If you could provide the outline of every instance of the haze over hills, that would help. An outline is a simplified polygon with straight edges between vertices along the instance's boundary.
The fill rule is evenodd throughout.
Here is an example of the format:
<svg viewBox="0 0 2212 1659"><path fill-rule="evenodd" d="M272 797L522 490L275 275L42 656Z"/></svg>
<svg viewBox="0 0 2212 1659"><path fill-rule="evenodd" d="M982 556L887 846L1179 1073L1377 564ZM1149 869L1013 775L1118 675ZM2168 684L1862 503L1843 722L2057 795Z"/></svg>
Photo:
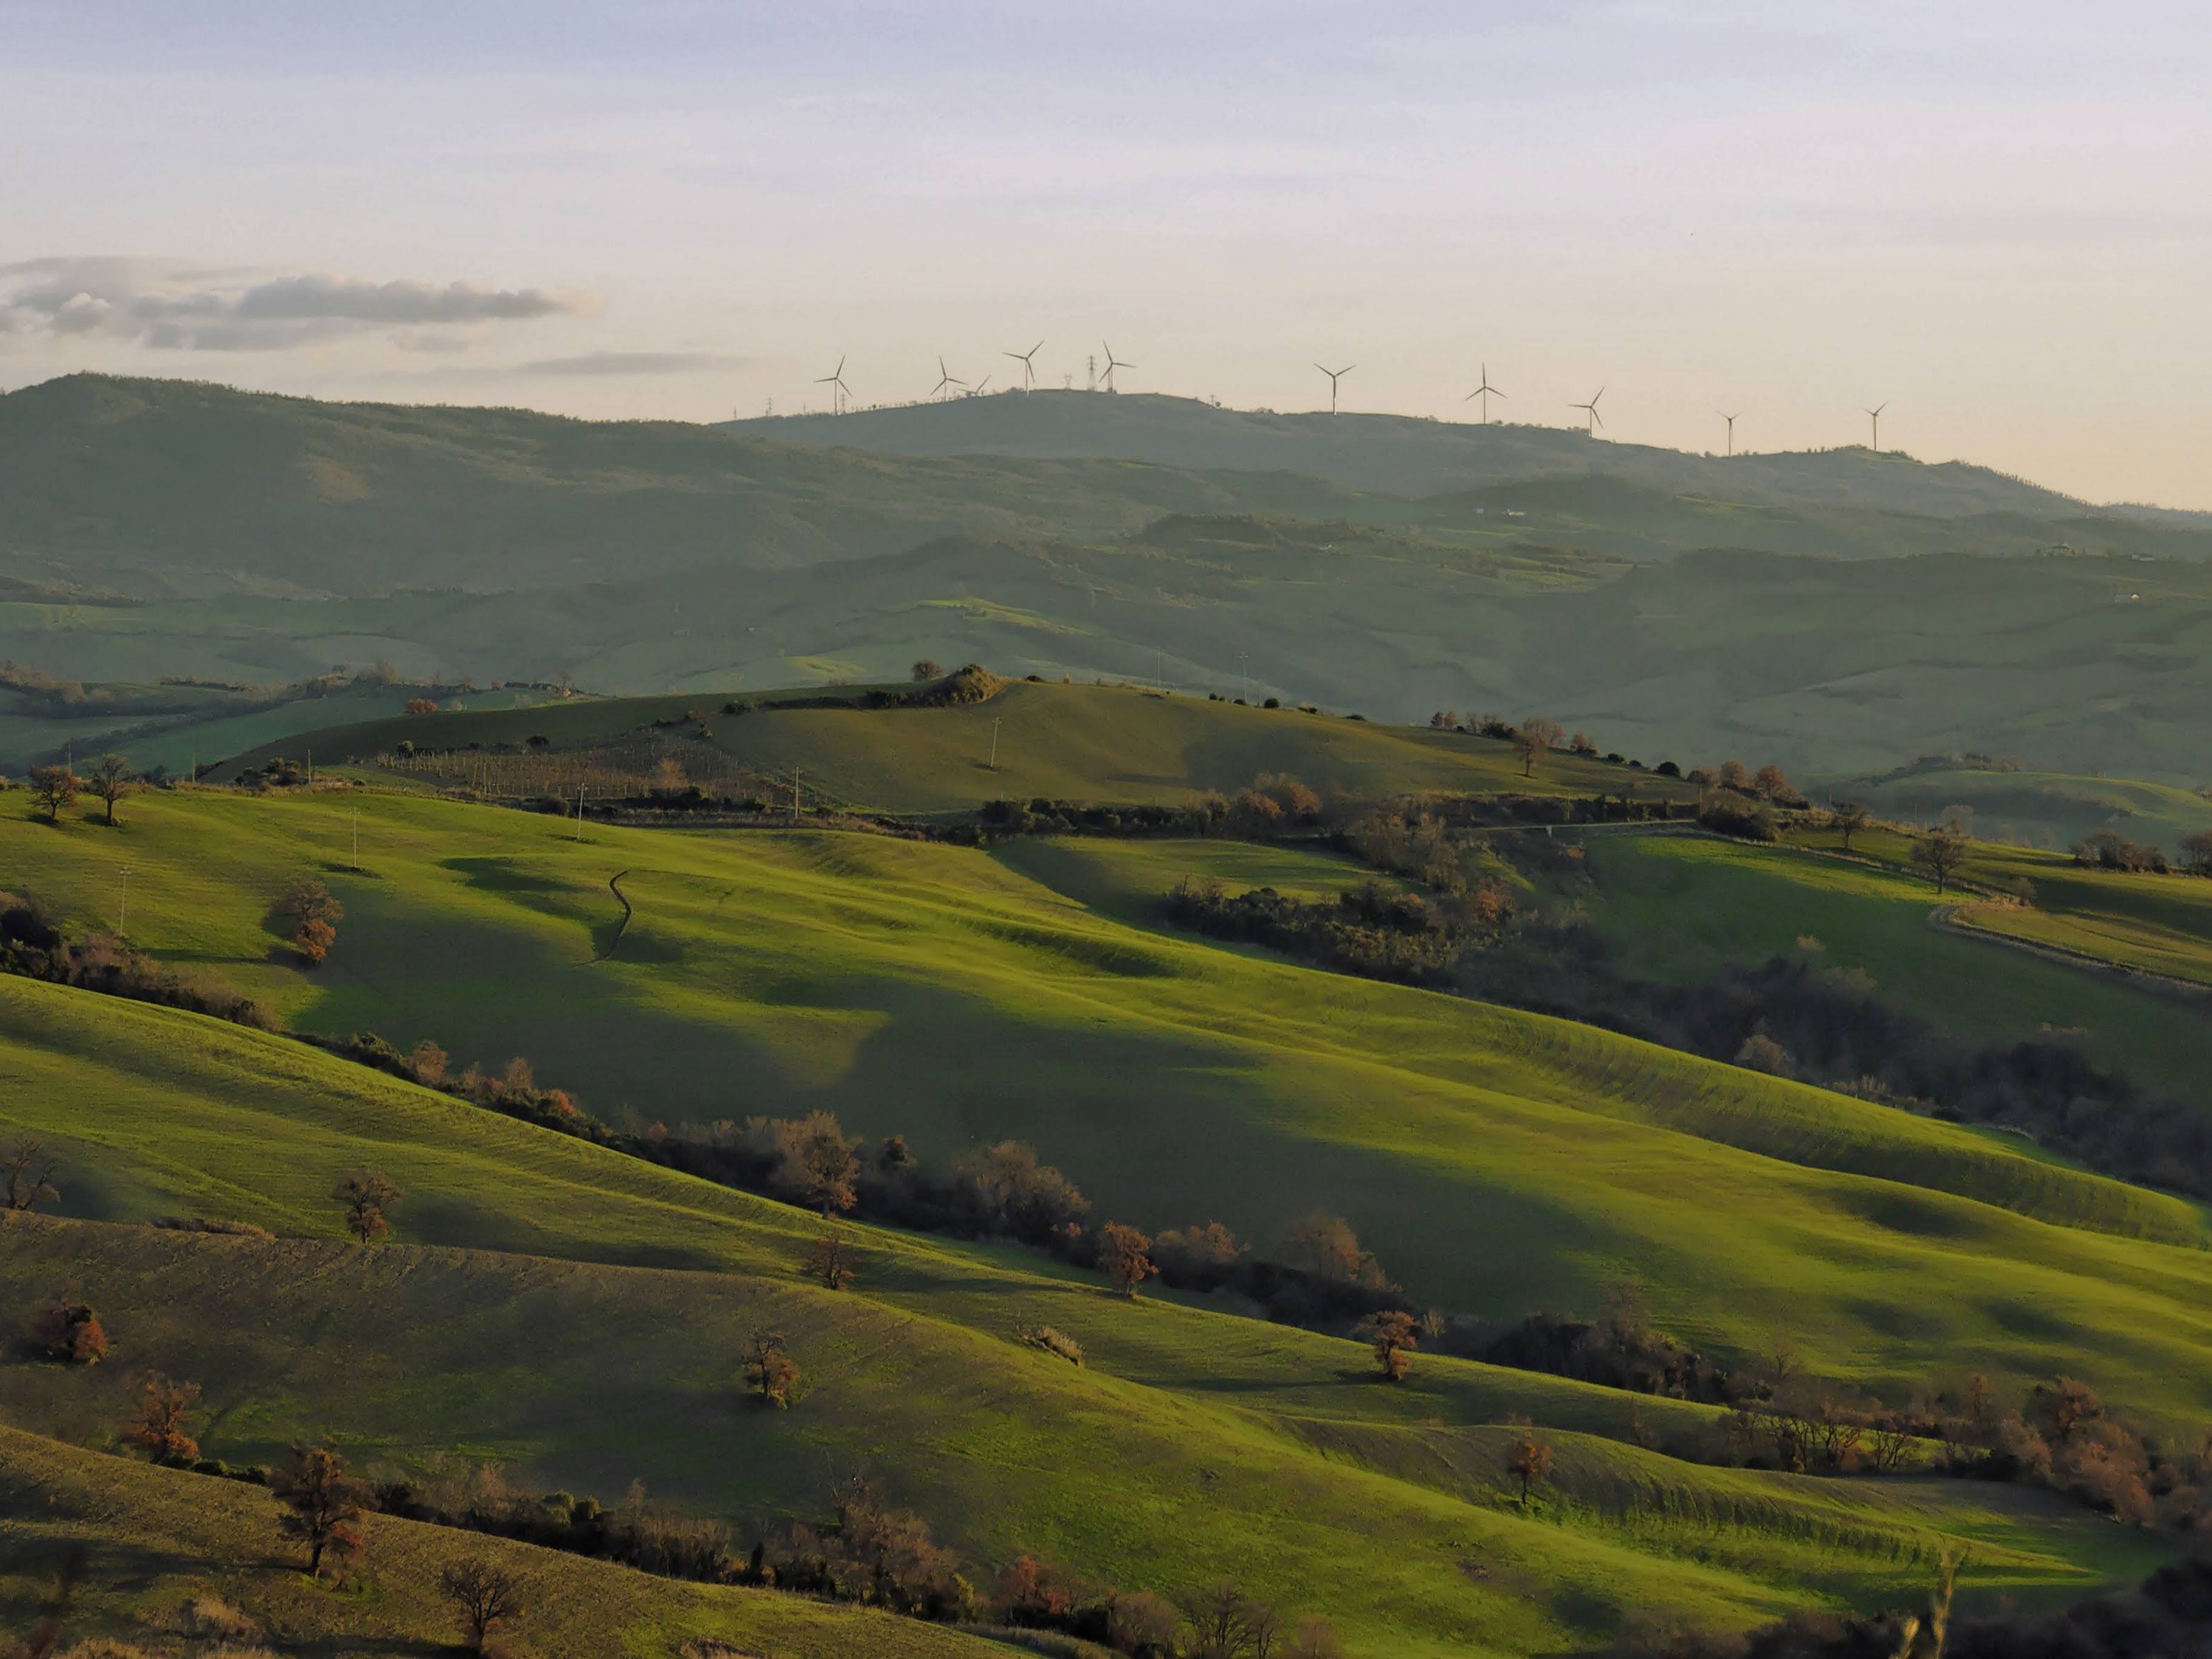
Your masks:
<svg viewBox="0 0 2212 1659"><path fill-rule="evenodd" d="M757 418L727 423L727 429L785 440L917 455L1002 454L1066 459L1115 458L1181 466L1300 472L1360 489L1418 497L1530 478L1595 474L1676 494L1787 507L1846 506L1942 516L2002 510L2060 516L2081 512L2083 502L1988 469L1955 462L1930 465L1894 452L1878 454L1862 447L1721 458L1592 437L1581 431L1540 425L1460 423L1388 414L1280 413L1224 408L1202 400L1158 394L1102 394L1045 388L846 412Z"/></svg>
<svg viewBox="0 0 2212 1659"><path fill-rule="evenodd" d="M1400 720L1443 708L1549 714L1647 758L1771 757L1807 773L1881 772L1923 752L1978 750L2070 773L2105 767L2190 787L2212 724L2197 641L2212 623L2212 535L2183 516L2107 514L1989 472L1853 450L1717 460L1526 427L1460 427L1385 416L1264 416L1165 398L1043 392L723 428L672 422L586 422L516 410L327 404L186 383L77 375L0 397L0 653L35 672L0 699L0 767L109 740L164 738L166 764L216 757L319 720L310 713L200 740L185 728L241 712L139 687L165 677L268 687L387 661L402 678L434 681L574 678L587 690L642 693L897 678L915 658L1312 701ZM906 443L929 454L788 442L792 435ZM965 453L984 442L1082 455ZM1418 495L1353 486L1352 477L1442 491Z"/></svg>

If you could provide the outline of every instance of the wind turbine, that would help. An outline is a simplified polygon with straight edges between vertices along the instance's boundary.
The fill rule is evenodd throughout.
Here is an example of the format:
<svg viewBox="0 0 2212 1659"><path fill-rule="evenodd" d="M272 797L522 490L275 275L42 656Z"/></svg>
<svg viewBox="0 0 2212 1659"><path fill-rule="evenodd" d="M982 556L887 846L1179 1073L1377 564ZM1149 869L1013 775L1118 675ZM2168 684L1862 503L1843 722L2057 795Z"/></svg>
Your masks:
<svg viewBox="0 0 2212 1659"><path fill-rule="evenodd" d="M1735 420L1740 417L1744 411L1738 411L1734 414L1715 410L1726 423L1727 428L1727 454L1732 457L1733 452L1733 427Z"/></svg>
<svg viewBox="0 0 2212 1659"><path fill-rule="evenodd" d="M994 376L987 374L984 380L968 389L967 396L981 396Z"/></svg>
<svg viewBox="0 0 2212 1659"><path fill-rule="evenodd" d="M1331 370L1316 362L1314 366L1331 380L1331 402L1330 411L1333 415L1337 412L1339 380L1352 371L1357 365L1348 365L1341 369Z"/></svg>
<svg viewBox="0 0 2212 1659"><path fill-rule="evenodd" d="M813 384L830 384L833 390L833 413L842 413L844 400L849 398L850 394L842 380L842 372L846 358L842 355L832 376L817 378Z"/></svg>
<svg viewBox="0 0 2212 1659"><path fill-rule="evenodd" d="M1032 390L1034 382L1033 358L1042 348L1044 341L1041 340L1026 353L1002 352L1002 356L1020 362L1024 368L1024 390L1025 393Z"/></svg>
<svg viewBox="0 0 2212 1659"><path fill-rule="evenodd" d="M1879 454L1879 419L1881 413L1887 408L1887 399L1883 404L1872 409L1863 410L1869 416L1872 425L1872 452Z"/></svg>
<svg viewBox="0 0 2212 1659"><path fill-rule="evenodd" d="M1584 411L1588 418L1586 434L1594 436L1595 430L1603 427L1604 423L1597 410L1597 406L1606 388L1602 386L1593 398L1583 404L1571 404L1571 407Z"/></svg>
<svg viewBox="0 0 2212 1659"><path fill-rule="evenodd" d="M1503 398L1508 395L1488 385L1486 364L1483 364L1481 374L1481 384L1462 401L1473 400L1479 397L1483 399L1480 410L1482 423L1488 424L1487 408L1487 398L1491 395L1498 395Z"/></svg>
<svg viewBox="0 0 2212 1659"><path fill-rule="evenodd" d="M1102 342L1106 354L1106 365L1103 377L1103 386L1107 392L1115 392L1113 377L1115 368L1135 368L1135 364L1118 360L1113 354L1109 344Z"/></svg>
<svg viewBox="0 0 2212 1659"><path fill-rule="evenodd" d="M932 394L933 398L941 396L948 386L961 386L964 391L966 383L951 376L945 367L944 360L940 355L940 380L933 389Z"/></svg>

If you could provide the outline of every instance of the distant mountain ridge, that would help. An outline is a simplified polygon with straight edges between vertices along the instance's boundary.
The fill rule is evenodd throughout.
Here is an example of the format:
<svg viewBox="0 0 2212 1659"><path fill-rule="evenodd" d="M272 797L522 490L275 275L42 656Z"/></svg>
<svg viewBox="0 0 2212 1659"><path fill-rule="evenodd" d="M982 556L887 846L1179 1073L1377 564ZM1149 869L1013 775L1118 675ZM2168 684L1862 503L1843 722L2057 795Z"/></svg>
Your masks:
<svg viewBox="0 0 2212 1659"><path fill-rule="evenodd" d="M1676 494L1788 507L1841 506L1944 517L2005 510L2045 515L2080 514L2086 504L2064 495L1968 463L1924 464L1897 452L1876 453L1863 447L1718 457L1605 440L1552 427L1461 424L1406 416L1245 411L1174 396L1038 390L825 415L758 418L725 423L726 429L781 440L919 456L990 454L1048 459L1116 459L1191 468L1294 471L1356 489L1417 498L1540 477L1598 474Z"/></svg>

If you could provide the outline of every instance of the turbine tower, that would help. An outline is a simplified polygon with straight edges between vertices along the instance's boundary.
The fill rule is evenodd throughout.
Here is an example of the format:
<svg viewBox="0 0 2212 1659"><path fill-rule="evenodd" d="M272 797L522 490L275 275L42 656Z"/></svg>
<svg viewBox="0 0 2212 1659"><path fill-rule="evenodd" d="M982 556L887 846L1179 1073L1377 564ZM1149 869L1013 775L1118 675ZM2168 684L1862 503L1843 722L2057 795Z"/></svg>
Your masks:
<svg viewBox="0 0 2212 1659"><path fill-rule="evenodd" d="M1715 410L1726 423L1727 430L1727 455L1733 457L1733 427L1735 420L1740 417L1744 411L1740 411L1731 414L1723 411Z"/></svg>
<svg viewBox="0 0 2212 1659"><path fill-rule="evenodd" d="M1041 340L1026 353L1002 352L1002 356L1021 362L1024 368L1023 389L1026 394L1033 389L1034 380L1033 358L1045 343Z"/></svg>
<svg viewBox="0 0 2212 1659"><path fill-rule="evenodd" d="M1487 411L1487 398L1491 395L1496 395L1503 398L1507 395L1491 386L1487 380L1486 363L1481 366L1481 384L1462 401L1468 401L1480 397L1482 400L1480 413L1482 424L1489 424Z"/></svg>
<svg viewBox="0 0 2212 1659"><path fill-rule="evenodd" d="M1347 365L1344 368L1332 370L1316 362L1313 365L1329 378L1331 385L1331 398L1330 411L1332 415L1337 413L1338 401L1338 388L1340 379L1352 371L1356 365Z"/></svg>
<svg viewBox="0 0 2212 1659"><path fill-rule="evenodd" d="M949 386L957 386L966 390L966 383L951 376L945 367L944 360L940 355L940 380L933 389L932 394L933 398L941 397Z"/></svg>
<svg viewBox="0 0 2212 1659"><path fill-rule="evenodd" d="M1103 390L1110 393L1116 390L1114 382L1114 372L1118 368L1135 368L1135 364L1119 360L1114 356L1109 344L1102 342L1105 353L1106 363L1102 379Z"/></svg>
<svg viewBox="0 0 2212 1659"><path fill-rule="evenodd" d="M1869 415L1871 422L1871 447L1874 453L1879 454L1879 416L1887 407L1887 399L1883 404L1863 411Z"/></svg>
<svg viewBox="0 0 2212 1659"><path fill-rule="evenodd" d="M842 380L842 372L846 358L842 355L836 368L831 376L817 378L813 384L829 384L832 386L833 414L843 413L846 402L851 395Z"/></svg>
<svg viewBox="0 0 2212 1659"><path fill-rule="evenodd" d="M1601 386L1598 392L1586 404L1571 404L1570 407L1583 410L1587 415L1586 434L1594 436L1595 430L1602 428L1604 424L1596 407L1603 396L1604 386Z"/></svg>

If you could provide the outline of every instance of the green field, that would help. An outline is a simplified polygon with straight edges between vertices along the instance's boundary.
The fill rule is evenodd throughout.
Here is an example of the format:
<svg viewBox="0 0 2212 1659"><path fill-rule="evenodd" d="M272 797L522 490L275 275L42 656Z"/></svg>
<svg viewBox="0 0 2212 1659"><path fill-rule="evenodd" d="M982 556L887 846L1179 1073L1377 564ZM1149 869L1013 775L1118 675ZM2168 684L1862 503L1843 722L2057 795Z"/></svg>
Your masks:
<svg viewBox="0 0 2212 1659"><path fill-rule="evenodd" d="M2059 1030L2072 1035L2100 1064L2181 1099L2212 1105L2199 1056L2212 1036L2212 1008L1931 927L1940 899L1928 878L1905 870L1911 844L1901 836L1878 832L1855 838L1857 850L1885 865L1846 862L1796 848L1768 848L1703 836L1591 836L1587 856L1598 888L1589 911L1628 972L1681 984L1703 982L1728 963L1751 964L1796 952L1802 939L1817 940L1824 965L1863 970L1888 997L1962 1032L1989 1040L2015 1040ZM2090 878L2057 856L1978 844L1966 868L1968 878L2000 884L2031 869L2039 893L2038 911L1969 903L1957 915L1976 926L2024 933L2044 924L2043 906L2069 894L2102 905L2130 878ZM2075 949L2112 939L2113 922L2075 923ZM2157 891L2192 896L2197 884L2166 877ZM1805 842L1832 844L1833 836L1810 835Z"/></svg>
<svg viewBox="0 0 2212 1659"><path fill-rule="evenodd" d="M1919 823L1959 821L1979 839L2060 850L2094 831L2106 829L2174 854L2183 836L2212 828L2212 801L2197 788L2146 782L2134 779L1990 769L1970 766L1925 763L1881 777L1845 780L1822 785L1816 793L1821 799L1841 797L1865 803L1878 817Z"/></svg>
<svg viewBox="0 0 2212 1659"><path fill-rule="evenodd" d="M417 798L336 793L276 799L172 793L131 801L123 831L0 819L0 867L82 918L112 917L121 864L132 866L131 937L164 959L211 965L304 1029L431 1039L494 1068L518 1052L605 1115L641 1124L830 1108L866 1134L902 1133L938 1158L1008 1134L1031 1139L1107 1210L1156 1227L1216 1218L1263 1242L1316 1206L1344 1212L1417 1296L1486 1315L1595 1305L1624 1271L1646 1277L1665 1322L1698 1340L1755 1355L1784 1332L1824 1368L1900 1395L1937 1370L1973 1364L2027 1380L2063 1361L2147 1411L2181 1419L2208 1407L2193 1303L2212 1226L2195 1206L2054 1166L1969 1131L1533 1016L1310 970L1129 927L976 853L854 835L592 830L580 845L557 821ZM270 900L302 872L320 872L349 908L337 951L316 973L296 968L264 921ZM621 911L606 884L618 872L635 915L608 961ZM1157 855L1142 843L1100 843L1097 858ZM357 813L363 872L347 870ZM1717 1200L1684 1214L1683 1190Z"/></svg>
<svg viewBox="0 0 2212 1659"><path fill-rule="evenodd" d="M1694 792L1675 781L1565 752L1547 755L1530 777L1506 741L1158 693L1136 687L1015 683L983 702L941 708L872 709L858 705L836 708L758 707L728 715L721 696L604 700L396 717L317 732L252 749L212 775L224 781L278 756L301 763L312 743L319 764L373 764L405 743L428 751L528 748L555 764L562 755L644 739L703 776L702 747L728 758L786 806L795 770L805 799L914 816L969 811L991 800L1036 799L1177 805L1195 790L1234 793L1265 773L1287 774L1318 790L1381 797L1420 792L1582 796L1631 792L1650 800L1689 800Z"/></svg>
<svg viewBox="0 0 2212 1659"><path fill-rule="evenodd" d="M191 1603L213 1596L270 1635L289 1652L422 1653L451 1650L459 1630L436 1583L441 1567L459 1559L490 1559L518 1577L525 1608L508 1650L556 1659L603 1659L612 1653L670 1654L684 1640L720 1641L773 1659L979 1659L1008 1651L996 1643L869 1610L836 1607L768 1592L689 1584L650 1577L608 1563L376 1516L366 1522L374 1586L365 1593L312 1585L276 1534L276 1506L264 1492L225 1480L149 1468L0 1427L0 1618L10 1631L33 1629L52 1595L55 1569L73 1544L98 1553L62 1627L67 1652L100 1653L100 1638L131 1644L216 1633L191 1618Z"/></svg>
<svg viewBox="0 0 2212 1659"><path fill-rule="evenodd" d="M1550 1651L1588 1642L1638 1605L1726 1625L1760 1617L1809 1592L1863 1605L1923 1583L1943 1535L1973 1540L1978 1584L2037 1593L2140 1571L2161 1547L2044 1497L1937 1480L1830 1481L1700 1468L1622 1445L1632 1417L1666 1434L1710 1412L1431 1356L1399 1390L1373 1383L1358 1346L1152 1297L1132 1304L1038 1259L857 1228L862 1284L840 1295L806 1284L798 1268L817 1220L440 1097L289 1043L187 1016L10 980L0 983L9 1116L51 1134L72 1161L76 1203L106 1221L17 1220L0 1281L18 1304L66 1281L98 1304L118 1346L111 1365L89 1373L7 1367L0 1384L9 1422L95 1444L115 1418L130 1371L153 1364L207 1386L209 1450L237 1460L269 1456L295 1436L332 1434L363 1467L419 1468L445 1454L495 1460L541 1483L612 1494L635 1478L668 1503L748 1522L817 1510L830 1477L866 1468L986 1563L1037 1549L1121 1583L1186 1594L1226 1573L1292 1606L1325 1606L1363 1652ZM407 1188L400 1243L365 1250L337 1241L328 1179L366 1162ZM787 1332L809 1391L788 1414L744 1409L732 1381L744 1333L768 1321ZM1501 1465L1513 1413L1545 1424L1562 1448L1555 1493L1535 1516L1519 1514ZM229 1214L289 1234L272 1242L118 1224L171 1212ZM1079 1338L1091 1359L1083 1370L1013 1346L1012 1327L1041 1317Z"/></svg>

